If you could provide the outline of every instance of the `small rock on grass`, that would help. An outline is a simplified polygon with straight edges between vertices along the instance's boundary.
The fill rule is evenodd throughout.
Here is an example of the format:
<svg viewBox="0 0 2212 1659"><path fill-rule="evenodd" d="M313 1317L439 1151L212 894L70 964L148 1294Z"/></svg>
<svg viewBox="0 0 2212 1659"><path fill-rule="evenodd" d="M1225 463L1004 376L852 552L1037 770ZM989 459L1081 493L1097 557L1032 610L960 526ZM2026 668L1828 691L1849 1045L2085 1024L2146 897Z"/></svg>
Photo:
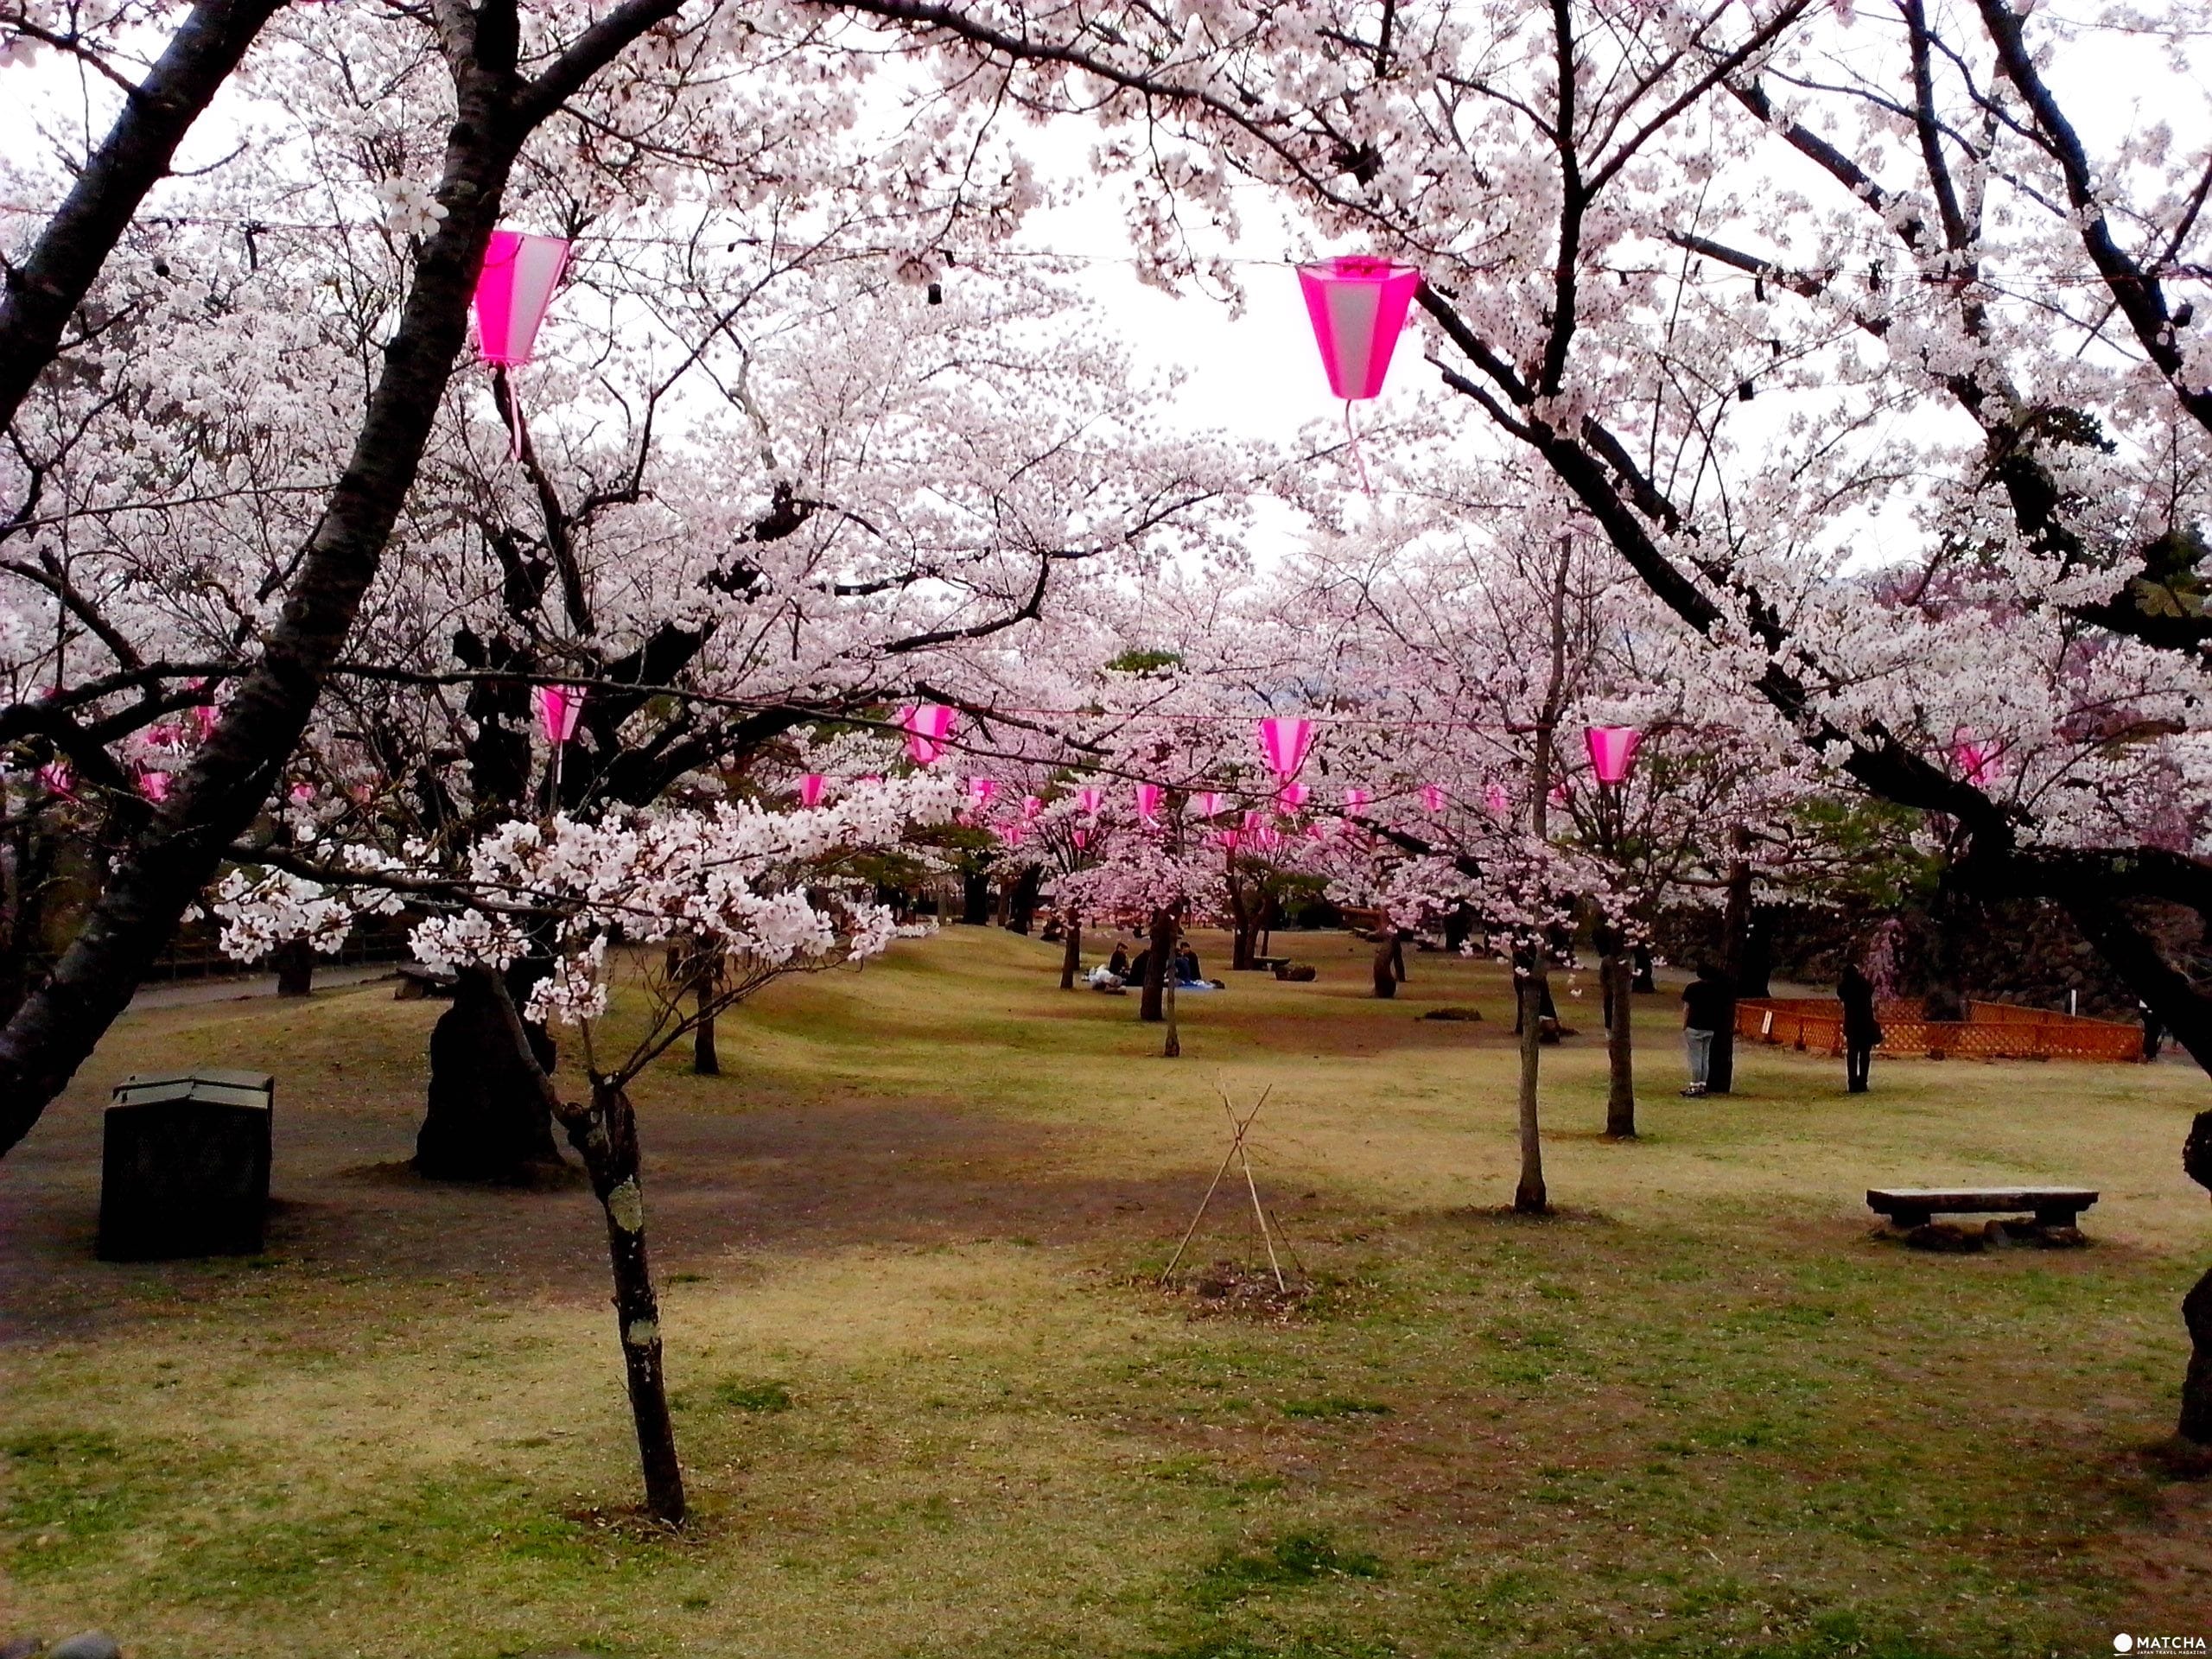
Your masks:
<svg viewBox="0 0 2212 1659"><path fill-rule="evenodd" d="M103 1630L88 1630L69 1637L50 1649L44 1659L122 1659L122 1650L116 1640Z"/></svg>
<svg viewBox="0 0 2212 1659"><path fill-rule="evenodd" d="M44 1644L39 1637L21 1637L0 1643L0 1659L34 1659L42 1651Z"/></svg>

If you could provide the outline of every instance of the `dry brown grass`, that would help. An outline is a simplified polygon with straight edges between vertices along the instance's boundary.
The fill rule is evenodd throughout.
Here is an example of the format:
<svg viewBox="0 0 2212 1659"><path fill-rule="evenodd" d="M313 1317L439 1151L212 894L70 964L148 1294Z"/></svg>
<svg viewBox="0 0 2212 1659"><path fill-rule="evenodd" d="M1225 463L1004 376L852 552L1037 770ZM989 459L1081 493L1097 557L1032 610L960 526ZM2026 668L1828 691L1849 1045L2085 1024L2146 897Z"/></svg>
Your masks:
<svg viewBox="0 0 2212 1659"><path fill-rule="evenodd" d="M642 1085L652 1214L698 1525L679 1541L639 1529L595 1221L586 1194L432 1189L405 1175L430 1007L365 992L132 1017L0 1179L0 1630L106 1624L143 1655L977 1655L1264 1659L1514 1653L2010 1656L2104 1649L2114 1628L2208 1634L2204 1487L2170 1481L2139 1453L2167 1427L2183 1351L2174 1306L2212 1248L2177 1148L2202 1082L2185 1069L1897 1063L1853 1099L1830 1062L1754 1052L1734 1099L1678 1100L1669 1007L1644 1010L1645 1139L1603 1141L1603 1055L1594 1034L1546 1056L1554 1221L1509 1220L1512 1056L1495 970L1422 956L1398 1003L1365 998L1363 950L1337 935L1293 938L1323 979L1185 1000L1185 1059L1164 1063L1129 1001L1054 989L1055 950L1003 935L955 932L868 971L777 986L724 1032L722 1080L662 1065ZM117 1074L183 1059L262 1065L280 1073L279 1215L266 1259L118 1268L90 1262L99 1089ZM1255 1160L1317 1287L1295 1318L1204 1318L1149 1287L1226 1142L1217 1088L1246 1103L1268 1087ZM2084 1179L2102 1188L2087 1251L1924 1258L1871 1237L1866 1185L1917 1179ZM1205 1255L1258 1261L1243 1210L1224 1205ZM1482 1026L1418 1021L1440 1002L1483 1007Z"/></svg>

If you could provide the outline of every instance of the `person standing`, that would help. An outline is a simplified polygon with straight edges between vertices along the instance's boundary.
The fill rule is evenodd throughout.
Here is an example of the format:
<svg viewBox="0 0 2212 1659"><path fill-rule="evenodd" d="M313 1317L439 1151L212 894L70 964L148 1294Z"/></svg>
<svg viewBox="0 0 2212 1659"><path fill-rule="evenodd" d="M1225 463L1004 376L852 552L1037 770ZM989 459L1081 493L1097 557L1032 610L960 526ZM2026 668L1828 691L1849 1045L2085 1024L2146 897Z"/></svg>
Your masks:
<svg viewBox="0 0 2212 1659"><path fill-rule="evenodd" d="M1847 964L1838 982L1838 995L1842 1006L1842 1033L1846 1050L1847 1092L1867 1092L1872 1048L1881 1040L1882 1033L1875 1012L1875 990L1872 983L1854 961Z"/></svg>
<svg viewBox="0 0 2212 1659"><path fill-rule="evenodd" d="M1696 977L1685 987L1682 995L1684 1046L1689 1084L1681 1092L1687 1097L1700 1097L1707 1095L1713 1044L1723 1020L1727 1018L1733 1001L1729 983L1718 968L1708 962L1700 963Z"/></svg>

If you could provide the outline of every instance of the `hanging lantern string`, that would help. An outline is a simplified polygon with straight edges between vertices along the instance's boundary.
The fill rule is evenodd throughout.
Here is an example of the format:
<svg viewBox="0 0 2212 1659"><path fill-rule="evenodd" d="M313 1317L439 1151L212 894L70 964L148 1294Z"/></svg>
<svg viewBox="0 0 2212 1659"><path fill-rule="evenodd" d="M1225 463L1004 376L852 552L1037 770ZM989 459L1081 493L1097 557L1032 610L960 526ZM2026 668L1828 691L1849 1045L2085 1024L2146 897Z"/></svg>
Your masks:
<svg viewBox="0 0 2212 1659"><path fill-rule="evenodd" d="M371 220L322 221L226 215L166 213L144 216L137 224L154 228L182 227L270 232L322 233L375 228ZM994 258L1026 259L1078 264L1152 266L1159 263L1134 254L1096 253L1033 247L932 247L949 261L980 266ZM768 238L668 235L594 231L588 239L594 245L690 248L720 242L730 248L784 246ZM2044 289L2101 289L2108 285L2101 274L2051 272L1977 276L1968 285L1994 292ZM1196 257L1198 264L1255 269L1294 269L1308 261L1306 257L1211 254ZM823 252L847 257L901 258L912 257L912 246L830 242L815 245ZM2172 260L2145 273L2153 279L2212 282L2212 270L2200 264ZM1776 263L1764 274L1770 277L1793 275L1831 282L1860 269L1856 266L1837 266L1796 270ZM1899 280L1913 280L1928 286L1958 288L1965 281L1955 273L1931 270L1899 273ZM57 207L0 200L0 214L51 219ZM1599 267L1606 274L1672 277L1680 274L1671 267L1629 265ZM1708 287L1751 282L1755 273L1724 268L1692 286Z"/></svg>
<svg viewBox="0 0 2212 1659"><path fill-rule="evenodd" d="M1367 471L1352 418L1352 401L1349 399L1344 401L1344 420L1350 451L1356 463L1363 493L1371 498L1375 493Z"/></svg>

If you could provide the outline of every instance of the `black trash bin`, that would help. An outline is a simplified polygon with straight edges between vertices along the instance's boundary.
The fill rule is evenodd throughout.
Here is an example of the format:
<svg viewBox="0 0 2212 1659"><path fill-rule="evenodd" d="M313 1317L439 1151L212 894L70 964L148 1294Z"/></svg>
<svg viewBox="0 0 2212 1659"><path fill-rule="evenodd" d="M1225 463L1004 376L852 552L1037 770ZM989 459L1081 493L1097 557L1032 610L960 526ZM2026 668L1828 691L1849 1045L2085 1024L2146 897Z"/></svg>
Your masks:
<svg viewBox="0 0 2212 1659"><path fill-rule="evenodd" d="M266 1074L219 1068L131 1077L117 1087L105 1121L102 1198L97 1251L102 1260L121 1261L258 1252L262 1247L270 1175L273 1078Z"/></svg>

